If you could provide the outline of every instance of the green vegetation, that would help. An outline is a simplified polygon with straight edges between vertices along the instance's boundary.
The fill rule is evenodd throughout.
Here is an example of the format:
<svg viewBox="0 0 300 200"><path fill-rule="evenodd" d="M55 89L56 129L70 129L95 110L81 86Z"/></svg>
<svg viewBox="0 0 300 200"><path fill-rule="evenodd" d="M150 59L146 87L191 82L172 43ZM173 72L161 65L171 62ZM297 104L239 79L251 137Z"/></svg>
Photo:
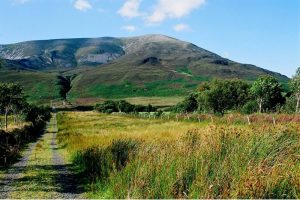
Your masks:
<svg viewBox="0 0 300 200"><path fill-rule="evenodd" d="M60 75L58 76L57 77L58 80L57 84L59 87L59 91L60 97L64 100L68 99L67 98L67 93L71 90L72 86L72 80L74 77L67 76L65 77Z"/></svg>
<svg viewBox="0 0 300 200"><path fill-rule="evenodd" d="M20 111L22 111L26 105L25 100L24 93L23 95L23 90L20 85L16 84L6 84L0 83L0 113L4 112L5 122L5 128L7 131L8 123L8 115L9 113L13 113L15 115Z"/></svg>
<svg viewBox="0 0 300 200"><path fill-rule="evenodd" d="M295 112L298 113L300 112L300 68L298 68L295 75L292 79L290 83L291 87L292 90L294 95L296 98L296 107Z"/></svg>
<svg viewBox="0 0 300 200"><path fill-rule="evenodd" d="M235 111L247 114L258 112L285 112L290 113L290 108L293 101L293 95L291 98L291 93L283 90L282 86L277 79L271 76L262 76L255 81L252 85L244 81L235 79L231 80L215 80L211 82L202 83L198 88L198 90L186 97L184 101L179 103L169 110L181 113L195 112L202 113L211 113L225 115L223 113ZM291 88L296 88L297 88L297 81L291 81ZM294 89L293 93L297 98L298 92Z"/></svg>
<svg viewBox="0 0 300 200"><path fill-rule="evenodd" d="M251 125L223 122L223 118L215 118L212 124L206 121L200 122L182 122L159 120L151 120L100 114L93 112L71 112L59 114L59 129L58 138L61 147L65 147L68 156L81 170L88 198L299 198L300 193L299 182L300 167L299 160L294 156L299 154L299 122L293 122L282 115L280 122L275 125L263 122L263 116L258 115L255 124Z"/></svg>
<svg viewBox="0 0 300 200"><path fill-rule="evenodd" d="M148 97L167 97L172 96L175 94L178 96L183 96L187 94L194 88L197 86L197 82L193 83L192 88L188 80L180 79L172 80L155 81L139 85L127 82L119 84L105 84L89 85L86 90L81 93L73 91L75 90L79 90L75 84L75 89L71 91L71 95L73 98L80 97L92 97L115 98L137 97L141 96Z"/></svg>
<svg viewBox="0 0 300 200"><path fill-rule="evenodd" d="M239 78L249 81L255 81L259 76L269 74L277 78L280 82L287 83L289 79L285 76L250 65L245 65L228 60L194 45L162 35L148 35L132 38L114 38L108 37L91 39L85 38L81 39L34 41L10 45L2 45L0 56L8 57L18 53L25 58L21 60L3 60L3 66L0 72L0 80L4 82L20 82L30 100L40 103L49 103L50 100L64 97L67 90L69 100L74 102L78 99L89 98L101 98L110 99L134 97L165 97L176 96L183 97L194 91L201 82L209 81L214 78L225 79ZM57 85L57 75L67 78L76 75L72 81L72 90L68 87L61 87Z"/></svg>
<svg viewBox="0 0 300 200"><path fill-rule="evenodd" d="M17 189L13 191L9 194L9 198L14 199L26 199L39 198L37 199L46 198L52 198L56 195L54 191L57 191L57 180L55 180L56 171L54 167L52 162L52 152L51 145L52 133L47 134L43 135L42 139L38 142L32 153L29 158L27 163L28 167L26 167L20 176L18 181L17 181L11 186Z"/></svg>
<svg viewBox="0 0 300 200"><path fill-rule="evenodd" d="M29 110L25 118L27 122L31 122L18 129L14 129L10 131L6 131L0 130L0 167L6 166L6 167L15 162L20 155L22 149L29 143L36 140L43 132L45 125L46 121L50 120L50 110L46 108L42 108L33 106L31 106L27 109Z"/></svg>
<svg viewBox="0 0 300 200"><path fill-rule="evenodd" d="M206 198L210 199L217 198L300 198L300 143L299 136L300 68L289 84L287 77L252 66L236 63L188 43L164 36L153 35L136 38L117 39L113 38L57 40L26 42L29 48L23 60L17 61L2 60L0 77L5 83L0 84L0 119L5 121L5 131L0 129L0 166L6 168L16 161L25 145L35 140L43 133L46 123L51 117L50 108L32 105L27 102L36 101L42 103L55 102L59 99L75 101L82 98L84 102L100 101L93 108L98 112L58 112L58 133L56 139L56 118L51 120L53 131L48 126L48 131L37 143L29 160L30 167L26 166L13 186L23 191L10 191L11 198L53 197L59 193L57 188L66 189L62 184L76 183L72 180L57 182L58 178L64 179L70 169L79 174L78 181L84 187L88 198L146 198L150 199L165 198ZM19 44L3 46L7 54L18 49ZM58 107L70 111L77 106L70 105ZM9 125L19 120L19 127ZM63 159L73 166L65 166ZM168 98L157 101L158 96ZM178 103L172 108L165 107ZM156 101L155 107L149 103ZM244 80L233 79L238 77ZM282 113L294 113L290 115Z"/></svg>
<svg viewBox="0 0 300 200"><path fill-rule="evenodd" d="M259 111L260 113L264 111L270 110L271 111L275 109L277 105L283 104L285 100L282 94L283 91L281 86L277 79L273 77L269 76L265 76L260 78L254 82L251 88L251 91L253 95L256 99L258 103L259 107Z"/></svg>
<svg viewBox="0 0 300 200"><path fill-rule="evenodd" d="M96 110L103 113L110 113L117 112L128 113L149 112L155 112L157 109L151 105L149 104L148 106L138 105L133 105L124 100L118 101L113 101L109 100L111 101L105 101L104 103L100 104L96 104L95 109Z"/></svg>
<svg viewBox="0 0 300 200"><path fill-rule="evenodd" d="M134 156L137 150L137 142L130 140L114 140L110 146L105 148L97 147L91 147L83 151L77 153L73 158L74 164L78 166L82 171L81 173L83 173L88 176L90 180L98 181L101 183L105 183L113 171L120 171L125 168L127 164Z"/></svg>
<svg viewBox="0 0 300 200"><path fill-rule="evenodd" d="M33 105L29 105L25 100L23 94L23 90L21 86L17 84L12 84L0 83L0 114L4 114L5 124L5 131L0 130L0 167L7 166L18 158L21 149L28 143L36 139L40 135L44 128L45 124L51 117L49 108L39 107ZM23 120L25 124L18 129L8 130L8 117L9 115L13 116L16 123L17 116L22 116L17 118Z"/></svg>
<svg viewBox="0 0 300 200"><path fill-rule="evenodd" d="M46 103L48 104L51 99L54 99L59 98L59 90L57 86L56 85L56 73L49 72L49 73L38 72L23 70L12 70L0 69L0 78L1 82L8 83L17 83L21 85L24 89L24 94L26 95L27 99L30 102L41 103Z"/></svg>
<svg viewBox="0 0 300 200"><path fill-rule="evenodd" d="M172 96L170 97L133 97L125 98L126 101L132 104L139 105L148 105L150 104L154 106L155 107L169 107L175 105L184 99L183 97L177 96Z"/></svg>

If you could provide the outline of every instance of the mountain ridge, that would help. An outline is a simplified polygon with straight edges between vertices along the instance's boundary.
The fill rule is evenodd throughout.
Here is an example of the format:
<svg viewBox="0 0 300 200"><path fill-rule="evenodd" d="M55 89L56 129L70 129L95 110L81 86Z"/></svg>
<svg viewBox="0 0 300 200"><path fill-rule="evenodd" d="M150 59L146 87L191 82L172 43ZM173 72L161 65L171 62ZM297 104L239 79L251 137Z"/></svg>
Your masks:
<svg viewBox="0 0 300 200"><path fill-rule="evenodd" d="M181 96L196 88L200 82L210 80L214 78L240 78L248 81L252 81L262 75L270 75L274 76L283 82L289 81L288 77L250 64L241 64L225 58L191 43L167 36L158 34L150 34L141 36L116 38L112 37L62 39L30 41L6 45L0 45L0 58L5 59L4 64L6 70L28 70L35 73L35 77L39 73L52 74L53 78L47 77L49 80L55 79L56 74L69 75L76 75L70 95L73 98L98 97L117 97L115 98L130 96L164 96L177 95ZM17 72L20 76L20 81L22 82L21 72ZM2 74L1 78L5 81L6 77Z"/></svg>

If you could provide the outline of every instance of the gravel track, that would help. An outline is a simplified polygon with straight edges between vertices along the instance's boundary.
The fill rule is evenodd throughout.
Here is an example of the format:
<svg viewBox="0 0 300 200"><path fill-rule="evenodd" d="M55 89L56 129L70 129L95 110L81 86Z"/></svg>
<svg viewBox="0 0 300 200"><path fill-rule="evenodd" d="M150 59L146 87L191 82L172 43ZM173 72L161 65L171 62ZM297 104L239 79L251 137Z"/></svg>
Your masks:
<svg viewBox="0 0 300 200"><path fill-rule="evenodd" d="M58 172L56 182L58 186L57 188L58 188L57 192L59 196L59 198L68 199L76 199L80 198L81 190L79 187L77 187L75 175L69 171L68 166L65 162L63 158L61 156L58 151L58 147L56 141L57 131L57 127L56 114L54 114L53 117L53 131L52 133L53 135L51 143L51 146L53 154L53 165L54 169Z"/></svg>
<svg viewBox="0 0 300 200"><path fill-rule="evenodd" d="M29 158L36 146L38 142L33 142L35 143L30 143L26 149L24 150L22 159L10 167L7 171L3 179L1 180L0 181L0 198L3 199L9 198L9 192L13 190L13 188L12 186L14 182L15 181L19 179L21 175L25 170L27 166Z"/></svg>
<svg viewBox="0 0 300 200"><path fill-rule="evenodd" d="M69 169L71 165L66 163L60 154L58 146L56 141L57 131L58 133L57 124L56 113L54 113L51 120L48 124L47 128L47 132L36 142L29 144L27 148L24 150L22 159L10 167L5 173L3 177L0 181L0 199L5 199L10 197L10 193L17 190L17 188L14 188L14 183L17 183L21 178L23 173L26 172L26 169L33 166L30 165L29 160L33 154L37 145L42 139L46 141L50 145L50 149L52 156L52 164L47 166L42 165L36 168L37 172L41 168L53 170L55 172L53 178L54 186L55 190L53 194L51 192L51 198L56 199L76 199L81 198L82 192L81 188L77 187L76 176ZM48 134L51 134L50 138ZM50 139L44 139L48 137Z"/></svg>

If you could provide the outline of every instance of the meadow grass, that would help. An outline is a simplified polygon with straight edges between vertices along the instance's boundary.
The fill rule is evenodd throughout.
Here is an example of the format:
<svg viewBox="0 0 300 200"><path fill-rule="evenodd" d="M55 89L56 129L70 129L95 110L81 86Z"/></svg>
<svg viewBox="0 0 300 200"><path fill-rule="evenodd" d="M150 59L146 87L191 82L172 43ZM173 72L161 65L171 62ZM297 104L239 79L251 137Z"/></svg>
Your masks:
<svg viewBox="0 0 300 200"><path fill-rule="evenodd" d="M184 97L175 96L173 97L137 97L125 98L125 100L132 104L137 105L143 105L147 106L149 104L154 105L152 106L163 107L173 106L180 102L184 100Z"/></svg>
<svg viewBox="0 0 300 200"><path fill-rule="evenodd" d="M21 116L17 116L15 117L11 115L9 115L8 118L8 124L7 131L13 131L13 130L18 128L20 129L24 127L26 125L28 125L28 123L24 121L23 117ZM5 130L5 119L4 115L1 115L0 113L0 130Z"/></svg>
<svg viewBox="0 0 300 200"><path fill-rule="evenodd" d="M201 122L193 122L154 120L133 118L122 116L105 115L93 112L65 112L58 115L59 129L58 138L60 145L66 147L66 155L86 173L86 187L89 197L98 198L300 198L300 192L300 125L294 122L282 122L275 125L264 123L254 125ZM130 148L130 144L134 144L134 148ZM117 166L122 161L122 167ZM119 157L113 156L118 152Z"/></svg>

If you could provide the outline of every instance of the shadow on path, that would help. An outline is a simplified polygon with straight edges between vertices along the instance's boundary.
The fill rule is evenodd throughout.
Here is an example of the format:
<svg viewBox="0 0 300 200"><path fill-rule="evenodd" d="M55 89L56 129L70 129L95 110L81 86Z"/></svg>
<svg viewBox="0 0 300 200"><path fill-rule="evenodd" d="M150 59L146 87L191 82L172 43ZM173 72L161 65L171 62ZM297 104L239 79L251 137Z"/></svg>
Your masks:
<svg viewBox="0 0 300 200"><path fill-rule="evenodd" d="M31 193L34 192L34 195L38 195L38 192L44 192L49 194L52 198L69 199L81 198L81 194L83 193L83 188L78 186L77 180L79 180L78 175L74 172L74 168L71 164L67 164L61 156L56 142L57 128L56 113L54 113L52 118L47 126L47 130L43 136L44 137L38 139L37 142L29 144L25 150L22 158L8 169L0 182L0 199L10 198L10 192L21 192L19 193L27 192ZM52 153L52 157L49 165L42 165L30 164L29 159L33 155L34 151L37 147L37 143L42 140L49 144L48 150ZM32 163L39 163L39 160L36 160ZM29 170L30 174L25 172Z"/></svg>

